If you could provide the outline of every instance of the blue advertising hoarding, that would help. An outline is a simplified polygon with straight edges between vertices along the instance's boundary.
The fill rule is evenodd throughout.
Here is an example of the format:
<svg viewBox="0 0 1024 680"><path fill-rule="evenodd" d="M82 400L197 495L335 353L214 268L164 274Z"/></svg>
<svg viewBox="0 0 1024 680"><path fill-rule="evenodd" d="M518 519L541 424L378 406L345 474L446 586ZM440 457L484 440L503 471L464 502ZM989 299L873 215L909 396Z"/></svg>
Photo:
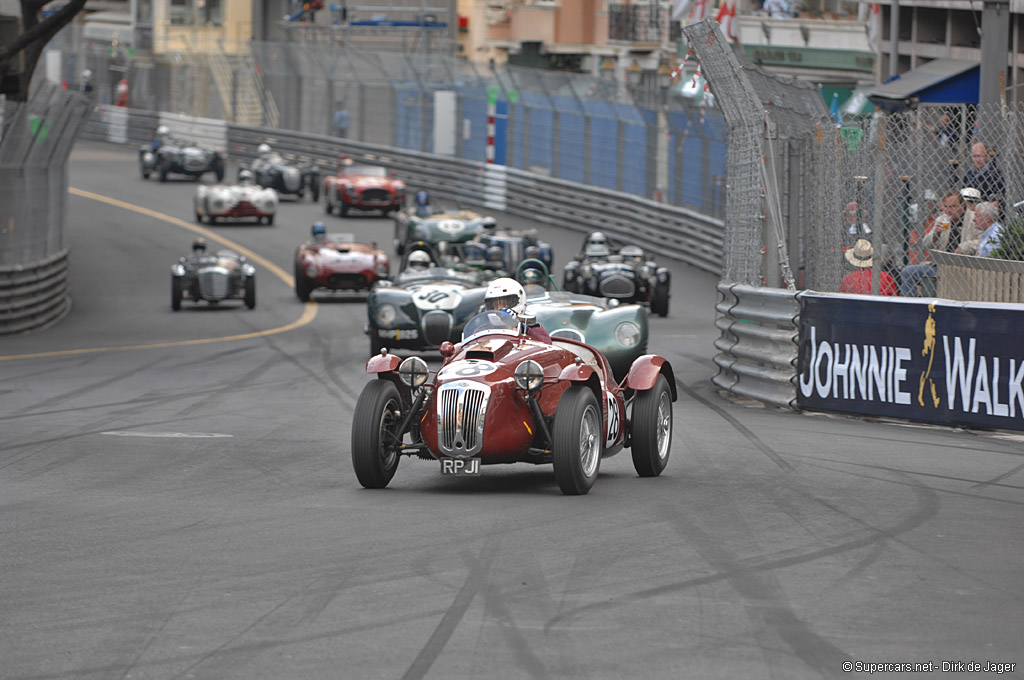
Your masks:
<svg viewBox="0 0 1024 680"><path fill-rule="evenodd" d="M797 403L801 409L837 411L970 427L1024 430L1024 308L1017 306L921 299L917 300L807 293L800 295L801 304L797 388Z"/></svg>

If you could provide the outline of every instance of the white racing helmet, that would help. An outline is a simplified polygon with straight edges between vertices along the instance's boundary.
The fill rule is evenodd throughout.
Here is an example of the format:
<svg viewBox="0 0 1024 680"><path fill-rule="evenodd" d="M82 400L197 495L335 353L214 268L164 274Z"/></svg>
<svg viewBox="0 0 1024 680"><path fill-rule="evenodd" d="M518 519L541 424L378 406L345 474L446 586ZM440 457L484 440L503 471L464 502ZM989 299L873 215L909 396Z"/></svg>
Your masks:
<svg viewBox="0 0 1024 680"><path fill-rule="evenodd" d="M519 282L511 278L505 277L494 280L488 286L484 298L486 309L509 309L517 315L522 314L526 310L525 290Z"/></svg>
<svg viewBox="0 0 1024 680"><path fill-rule="evenodd" d="M163 125L159 125L156 131L156 136L161 137L165 137L170 134L169 126Z"/></svg>
<svg viewBox="0 0 1024 680"><path fill-rule="evenodd" d="M427 269L432 265L432 260L429 254L421 250L411 252L407 260L407 267L411 269Z"/></svg>
<svg viewBox="0 0 1024 680"><path fill-rule="evenodd" d="M264 156L270 154L271 148L269 144L263 143L258 146L257 152L260 156Z"/></svg>

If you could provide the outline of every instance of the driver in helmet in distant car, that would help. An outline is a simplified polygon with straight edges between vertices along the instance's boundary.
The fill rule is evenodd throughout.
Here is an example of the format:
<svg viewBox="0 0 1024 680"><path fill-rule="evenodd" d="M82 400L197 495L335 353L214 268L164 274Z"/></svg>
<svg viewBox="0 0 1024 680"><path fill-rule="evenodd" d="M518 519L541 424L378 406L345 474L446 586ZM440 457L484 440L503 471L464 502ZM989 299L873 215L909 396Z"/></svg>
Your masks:
<svg viewBox="0 0 1024 680"><path fill-rule="evenodd" d="M324 223L320 221L313 223L311 230L311 234L314 241L324 241L326 238L326 227Z"/></svg>
<svg viewBox="0 0 1024 680"><path fill-rule="evenodd" d="M197 264L206 254L207 243L205 239L201 237L194 239L192 246L192 251L188 259L193 263Z"/></svg>
<svg viewBox="0 0 1024 680"><path fill-rule="evenodd" d="M238 174L238 184L245 186L252 185L254 181L253 175L251 171L247 169L241 169Z"/></svg>
<svg viewBox="0 0 1024 680"><path fill-rule="evenodd" d="M536 321L536 317L526 313L526 297L524 287L514 279L505 277L496 279L489 284L485 294L484 302L486 309L506 311L522 321L526 326L527 336L535 340L550 344L552 340L548 332Z"/></svg>
<svg viewBox="0 0 1024 680"><path fill-rule="evenodd" d="M165 142L170 135L170 131L167 125L159 125L151 144L151 151L155 154Z"/></svg>
<svg viewBox="0 0 1024 680"><path fill-rule="evenodd" d="M256 151L261 159L266 159L271 153L271 149L270 145L266 143L261 143Z"/></svg>
<svg viewBox="0 0 1024 680"><path fill-rule="evenodd" d="M415 205L416 203L415 214L418 217L427 217L432 216L433 212L430 206L430 201L429 192L421 190L415 194Z"/></svg>
<svg viewBox="0 0 1024 680"><path fill-rule="evenodd" d="M433 263L432 259L429 254L421 250L416 250L409 254L406 264L408 269L419 270L425 270L430 268Z"/></svg>

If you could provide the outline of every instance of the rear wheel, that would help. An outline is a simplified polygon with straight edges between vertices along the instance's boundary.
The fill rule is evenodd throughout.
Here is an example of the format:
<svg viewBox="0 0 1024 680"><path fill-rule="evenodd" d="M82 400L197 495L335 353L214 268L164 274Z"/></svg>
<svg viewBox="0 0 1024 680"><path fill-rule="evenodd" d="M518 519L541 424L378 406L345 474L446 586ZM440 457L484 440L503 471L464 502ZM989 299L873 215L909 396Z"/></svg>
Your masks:
<svg viewBox="0 0 1024 680"><path fill-rule="evenodd" d="M397 432L401 416L401 401L397 388L390 380L376 379L367 384L360 395L354 411L351 444L351 452L353 468L359 482L363 487L377 489L386 487L393 477L399 462L398 448L403 433Z"/></svg>
<svg viewBox="0 0 1024 680"><path fill-rule="evenodd" d="M254 309L256 305L255 278L251 276L246 279L245 283L244 302L247 308Z"/></svg>
<svg viewBox="0 0 1024 680"><path fill-rule="evenodd" d="M603 442L603 430L600 410L593 392L585 385L572 385L564 392L559 402L553 427L553 464L556 479L563 495L583 495L588 493L598 476Z"/></svg>
<svg viewBox="0 0 1024 680"><path fill-rule="evenodd" d="M652 477L659 476L666 466L669 458L671 444L673 411L670 388L664 375L659 375L654 387L649 390L638 392L633 405L631 426L632 438L632 459L638 475L642 477Z"/></svg>
<svg viewBox="0 0 1024 680"><path fill-rule="evenodd" d="M182 279L176 276L172 276L172 283L171 304L172 310L176 311L180 310L183 292Z"/></svg>

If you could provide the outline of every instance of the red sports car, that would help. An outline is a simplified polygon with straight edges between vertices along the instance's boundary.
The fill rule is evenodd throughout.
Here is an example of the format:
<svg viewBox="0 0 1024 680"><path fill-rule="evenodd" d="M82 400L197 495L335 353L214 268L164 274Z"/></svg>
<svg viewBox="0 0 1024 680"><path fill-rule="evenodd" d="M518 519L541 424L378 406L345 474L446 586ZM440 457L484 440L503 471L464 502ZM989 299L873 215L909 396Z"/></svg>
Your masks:
<svg viewBox="0 0 1024 680"><path fill-rule="evenodd" d="M590 345L558 337L550 344L527 337L525 328L532 320L501 311L485 311L467 323L460 345L442 344L443 365L433 377L422 357L415 356L402 360L384 350L367 361L367 371L377 376L364 387L353 414L352 461L358 481L366 488L383 488L391 482L402 454L441 461L441 474L478 475L482 465L514 462L551 463L561 492L570 495L587 494L597 478L601 460L630 447L636 472L643 477L659 476L668 462L672 431L672 403L677 398L672 368L665 358L649 354L636 358L622 383L617 384L606 359Z"/></svg>
<svg viewBox="0 0 1024 680"><path fill-rule="evenodd" d="M355 243L352 234L326 234L321 238L316 238L299 246L295 252L294 269L295 292L298 298L304 302L309 300L312 291L322 288L338 291L367 291L379 280L388 278L390 274L388 254L373 244Z"/></svg>
<svg viewBox="0 0 1024 680"><path fill-rule="evenodd" d="M349 209L368 210L380 210L385 216L400 209L404 203L406 186L404 182L396 178L393 171L389 171L383 167L353 163L351 158L343 156L339 161L336 175L326 177L323 186L323 201L325 212L331 214L336 209L340 216L347 216Z"/></svg>

